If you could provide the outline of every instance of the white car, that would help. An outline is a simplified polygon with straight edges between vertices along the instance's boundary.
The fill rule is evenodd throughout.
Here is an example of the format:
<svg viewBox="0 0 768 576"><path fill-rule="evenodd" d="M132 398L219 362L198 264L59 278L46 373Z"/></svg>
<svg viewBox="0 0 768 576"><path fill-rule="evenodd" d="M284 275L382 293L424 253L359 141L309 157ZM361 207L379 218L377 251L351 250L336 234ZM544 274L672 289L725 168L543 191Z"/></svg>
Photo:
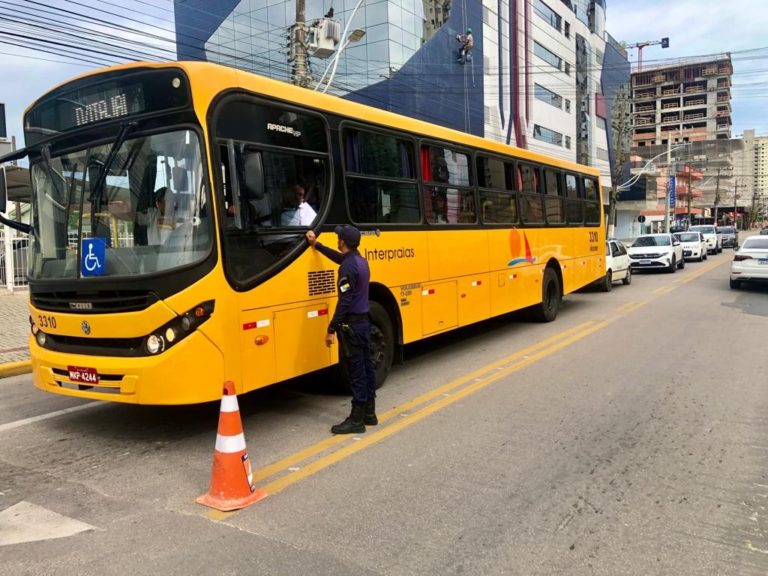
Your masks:
<svg viewBox="0 0 768 576"><path fill-rule="evenodd" d="M742 282L761 281L768 281L768 236L760 235L748 237L744 240L740 247L735 248L734 257L731 264L730 281L730 288L737 289L741 287Z"/></svg>
<svg viewBox="0 0 768 576"><path fill-rule="evenodd" d="M714 254L722 252L722 233L720 233L714 225L697 225L689 227L689 231L697 231L701 233L707 245L709 253Z"/></svg>
<svg viewBox="0 0 768 576"><path fill-rule="evenodd" d="M616 240L610 239L606 242L606 273L604 277L597 282L601 290L607 292L611 290L614 282L620 280L626 285L631 284L631 277L632 273L630 265L630 259L626 249L622 243Z"/></svg>
<svg viewBox="0 0 768 576"><path fill-rule="evenodd" d="M682 244L684 259L696 260L700 262L707 259L708 255L707 254L708 251L706 243L701 233L697 231L687 231L674 234Z"/></svg>
<svg viewBox="0 0 768 576"><path fill-rule="evenodd" d="M644 268L661 268L671 273L675 272L677 268L684 268L685 263L681 242L668 233L639 235L628 250L631 261L631 266L633 270Z"/></svg>

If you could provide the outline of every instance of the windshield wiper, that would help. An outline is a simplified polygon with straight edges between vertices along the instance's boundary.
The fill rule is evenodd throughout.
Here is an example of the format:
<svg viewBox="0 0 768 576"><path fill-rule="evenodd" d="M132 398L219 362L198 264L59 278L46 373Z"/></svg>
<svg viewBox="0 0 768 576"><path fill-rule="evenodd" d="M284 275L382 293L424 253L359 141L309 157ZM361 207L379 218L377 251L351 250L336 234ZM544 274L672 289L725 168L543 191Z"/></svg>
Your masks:
<svg viewBox="0 0 768 576"><path fill-rule="evenodd" d="M98 227L97 219L95 215L101 212L104 195L104 189L108 173L117 156L118 152L125 140L129 132L138 125L134 122L127 122L122 124L116 139L112 145L106 159L102 164L95 183L91 188L91 192L89 199L91 206L91 233L93 237L98 237L96 231Z"/></svg>

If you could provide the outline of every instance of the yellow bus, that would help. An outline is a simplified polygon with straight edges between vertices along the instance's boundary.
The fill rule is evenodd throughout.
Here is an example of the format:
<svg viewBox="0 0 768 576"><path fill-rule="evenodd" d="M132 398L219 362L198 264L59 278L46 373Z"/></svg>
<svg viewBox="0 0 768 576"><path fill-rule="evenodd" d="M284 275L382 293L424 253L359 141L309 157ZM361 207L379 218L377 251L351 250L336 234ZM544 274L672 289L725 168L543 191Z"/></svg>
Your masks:
<svg viewBox="0 0 768 576"><path fill-rule="evenodd" d="M30 344L34 384L42 390L77 397L141 404L186 404L220 399L223 381L232 380L239 394L338 364L338 349L325 347L324 336L336 302L335 266L307 245L304 233L310 228L320 233L320 240L333 245L335 225L351 222L362 230L361 252L370 262L372 337L379 384L384 380L402 345L527 307L542 322L555 319L562 297L603 277L605 239L598 170L560 160L211 63L127 64L87 74L52 90L26 110L24 120L27 148L3 160L29 155L33 216L29 231Z"/></svg>

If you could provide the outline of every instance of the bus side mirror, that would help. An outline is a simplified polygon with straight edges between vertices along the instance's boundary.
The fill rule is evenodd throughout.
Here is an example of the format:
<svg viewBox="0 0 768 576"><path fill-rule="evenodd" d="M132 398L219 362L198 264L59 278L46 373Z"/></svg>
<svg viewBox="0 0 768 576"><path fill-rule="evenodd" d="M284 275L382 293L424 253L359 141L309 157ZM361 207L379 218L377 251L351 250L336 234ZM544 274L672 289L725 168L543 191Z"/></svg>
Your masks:
<svg viewBox="0 0 768 576"><path fill-rule="evenodd" d="M0 167L0 213L5 213L7 206L7 184L5 167Z"/></svg>

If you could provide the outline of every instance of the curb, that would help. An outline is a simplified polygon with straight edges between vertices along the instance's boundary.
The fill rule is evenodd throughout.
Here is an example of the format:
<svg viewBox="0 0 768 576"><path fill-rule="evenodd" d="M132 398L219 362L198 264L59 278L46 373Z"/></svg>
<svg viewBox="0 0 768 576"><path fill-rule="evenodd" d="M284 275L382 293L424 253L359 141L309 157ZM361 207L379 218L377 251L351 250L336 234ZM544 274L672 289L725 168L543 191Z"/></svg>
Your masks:
<svg viewBox="0 0 768 576"><path fill-rule="evenodd" d="M0 364L0 378L2 378L24 374L31 372L31 360L27 360L23 361L11 362Z"/></svg>

